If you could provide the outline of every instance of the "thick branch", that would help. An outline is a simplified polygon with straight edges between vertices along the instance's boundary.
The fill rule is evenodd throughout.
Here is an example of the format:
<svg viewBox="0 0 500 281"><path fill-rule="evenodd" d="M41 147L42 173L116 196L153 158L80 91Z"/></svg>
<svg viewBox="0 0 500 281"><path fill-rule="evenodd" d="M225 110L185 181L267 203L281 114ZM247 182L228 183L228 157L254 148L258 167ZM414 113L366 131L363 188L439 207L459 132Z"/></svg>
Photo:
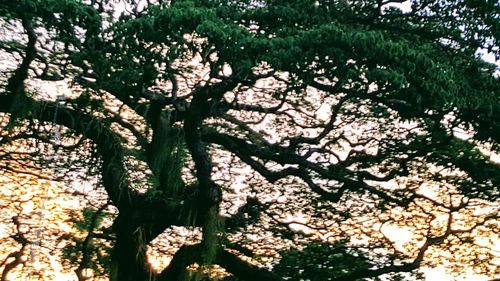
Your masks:
<svg viewBox="0 0 500 281"><path fill-rule="evenodd" d="M262 267L255 266L244 261L236 255L222 248L217 255L216 259L216 263L238 278L238 280L249 281L253 281L257 280L262 281L278 281L282 280L280 277ZM187 266L195 263L200 262L199 257L199 253L202 248L202 244L195 244L197 245L182 246L174 256L169 266L160 274L158 279L159 281L176 280L183 280L181 278L185 273Z"/></svg>
<svg viewBox="0 0 500 281"><path fill-rule="evenodd" d="M27 97L23 105L27 107L34 108L39 110L36 115L39 121L54 122L54 113L57 106L58 108L58 117L55 121L57 124L62 125L92 140L97 146L97 151L103 160L101 169L102 179L102 183L114 205L121 210L130 207L131 203L137 196L137 192L130 189L126 171L123 165L123 150L121 138L115 133L111 129L104 121L95 117L73 109L67 108L52 102L47 102L37 101ZM0 96L0 112L11 113L11 106L15 98L11 95Z"/></svg>
<svg viewBox="0 0 500 281"><path fill-rule="evenodd" d="M25 17L22 20L22 24L28 36L28 41L26 46L25 51L24 57L21 63L14 73L9 79L6 88L8 93L17 94L24 94L24 81L28 76L28 72L31 62L35 59L36 55L36 48L35 46L37 37L33 28L31 20Z"/></svg>

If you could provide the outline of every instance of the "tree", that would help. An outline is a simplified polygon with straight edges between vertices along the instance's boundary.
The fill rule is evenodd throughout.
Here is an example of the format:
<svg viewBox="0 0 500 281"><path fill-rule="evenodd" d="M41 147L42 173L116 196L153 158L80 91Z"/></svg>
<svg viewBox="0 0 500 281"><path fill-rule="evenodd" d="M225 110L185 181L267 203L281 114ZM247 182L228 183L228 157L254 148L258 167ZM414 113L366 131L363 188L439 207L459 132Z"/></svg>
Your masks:
<svg viewBox="0 0 500 281"><path fill-rule="evenodd" d="M202 270L215 263L240 280L281 280L280 274L246 261L242 255L257 255L258 249L249 250L248 233L259 227L284 244L298 245L317 240L335 245L348 260L361 255L352 270L328 270L322 280L353 280L416 271L421 265L432 266L442 251L484 273L498 276L498 260L485 240L498 238L499 164L490 158L499 153L500 107L500 85L495 65L482 60L476 53L480 48L500 57L500 4L496 1L411 1L411 10L403 12L396 6L404 1L221 1L213 0L133 1L22 0L1 2L0 11L4 31L1 46L5 60L13 62L3 69L0 109L8 118L3 141L25 140L59 148L68 157L56 164L69 175L73 167L97 169L99 183L118 214L113 218L109 280L182 280L188 266L197 263ZM158 273L148 263L147 247L171 226L200 227L202 232L199 243L181 246L168 266ZM43 81L68 81L72 92L63 102L45 98L37 87ZM412 238L402 245L387 233L389 228L412 232ZM231 206L240 186L254 195L243 200L247 203ZM63 142L53 144L47 131L62 125ZM285 216L299 211L308 218L307 223ZM89 157L77 156L83 150Z"/></svg>

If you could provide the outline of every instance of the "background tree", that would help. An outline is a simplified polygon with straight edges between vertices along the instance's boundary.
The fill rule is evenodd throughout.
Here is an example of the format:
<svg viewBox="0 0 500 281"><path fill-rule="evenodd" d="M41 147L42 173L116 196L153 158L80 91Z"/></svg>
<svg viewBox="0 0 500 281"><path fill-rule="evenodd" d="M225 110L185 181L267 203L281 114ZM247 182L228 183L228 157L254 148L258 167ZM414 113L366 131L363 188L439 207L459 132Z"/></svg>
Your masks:
<svg viewBox="0 0 500 281"><path fill-rule="evenodd" d="M411 1L411 10L404 12L394 5L403 1L259 1L127 1L25 0L0 4L4 35L0 46L8 63L3 70L0 110L9 118L2 140L20 139L61 147L62 160L51 164L51 169L63 169L63 179L70 182L73 167L89 168L105 191L105 199L118 210L113 220L109 272L110 280L181 280L190 264L200 264L200 271L216 263L239 280L280 280L283 272L268 270L241 257L248 254L269 267L277 261L262 256L274 249L249 248L256 242L265 240L268 245L299 248L314 240L336 245L342 240L339 253L350 259L355 252L359 257L352 270L327 269L322 280L354 280L415 271L422 266L433 266L438 255L447 252L450 260L492 276L498 275L498 258L491 249L498 236L499 168L493 157L498 157L500 88L495 65L483 61L476 53L481 48L499 57L500 4L495 1ZM184 245L177 250L168 266L156 272L148 262L148 247L160 242L159 235L172 235L173 226L201 228L197 243ZM72 90L63 103L43 95L40 82L57 80L68 82ZM54 144L46 133L61 125L62 142ZM410 232L407 241L395 240L389 229Z"/></svg>

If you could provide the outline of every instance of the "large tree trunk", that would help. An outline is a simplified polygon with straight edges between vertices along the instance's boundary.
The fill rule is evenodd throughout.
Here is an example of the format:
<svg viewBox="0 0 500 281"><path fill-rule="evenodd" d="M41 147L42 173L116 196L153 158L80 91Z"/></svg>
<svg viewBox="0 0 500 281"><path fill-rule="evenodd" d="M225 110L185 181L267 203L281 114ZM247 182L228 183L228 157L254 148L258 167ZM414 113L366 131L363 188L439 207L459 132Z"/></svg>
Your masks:
<svg viewBox="0 0 500 281"><path fill-rule="evenodd" d="M111 266L110 281L144 281L149 280L152 274L151 269L148 263L146 253L147 249L144 234L144 228L134 223L130 214L120 214L116 219L114 223L113 228L116 234L116 240L111 255Z"/></svg>

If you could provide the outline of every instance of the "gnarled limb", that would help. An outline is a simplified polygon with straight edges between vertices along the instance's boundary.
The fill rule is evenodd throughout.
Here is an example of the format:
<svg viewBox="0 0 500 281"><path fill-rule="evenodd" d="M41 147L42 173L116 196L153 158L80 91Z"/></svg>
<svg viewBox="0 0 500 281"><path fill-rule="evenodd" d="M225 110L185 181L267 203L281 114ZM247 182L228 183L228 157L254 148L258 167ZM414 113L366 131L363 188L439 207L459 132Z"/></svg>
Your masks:
<svg viewBox="0 0 500 281"><path fill-rule="evenodd" d="M264 281L279 281L283 279L264 268L251 264L243 260L235 254L225 249L220 249L216 256L215 263L219 265L235 276L240 280L247 281L253 281L257 280ZM202 250L202 244L196 244L194 245L184 245L177 251L168 267L158 276L158 281L179 280L186 272L186 267L192 264L201 262L200 257L200 253Z"/></svg>

